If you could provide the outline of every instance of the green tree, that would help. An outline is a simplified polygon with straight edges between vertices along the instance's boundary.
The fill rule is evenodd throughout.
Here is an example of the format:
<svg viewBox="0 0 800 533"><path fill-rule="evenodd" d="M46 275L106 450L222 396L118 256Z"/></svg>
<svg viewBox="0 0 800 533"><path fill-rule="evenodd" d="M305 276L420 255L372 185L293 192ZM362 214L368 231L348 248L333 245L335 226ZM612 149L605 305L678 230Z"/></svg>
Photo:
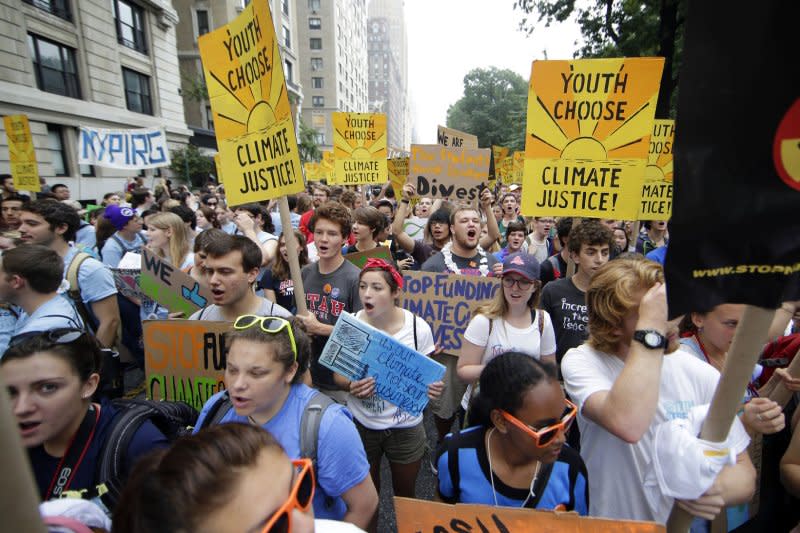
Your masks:
<svg viewBox="0 0 800 533"><path fill-rule="evenodd" d="M476 68L469 72L464 78L464 96L447 109L447 126L478 136L480 147L489 147L493 145L508 146L512 151L524 149L528 85L522 77L510 70L491 67L487 69Z"/></svg>
<svg viewBox="0 0 800 533"><path fill-rule="evenodd" d="M515 0L514 7L524 13L519 27L529 34L534 33L536 25L543 22L547 26L554 22L563 22L575 15L584 40L583 46L575 54L576 58L661 56L666 58L656 112L658 118L674 117L678 80L683 44L683 32L688 0L595 0L577 5L575 0Z"/></svg>
<svg viewBox="0 0 800 533"><path fill-rule="evenodd" d="M188 181L193 187L199 187L203 185L214 168L214 164L213 159L201 154L195 145L189 144L183 149L173 150L171 154L171 159L170 168L176 177L182 178Z"/></svg>
<svg viewBox="0 0 800 533"><path fill-rule="evenodd" d="M299 123L298 146L299 155L302 163L311 162L317 162L321 160L322 154L316 142L316 131L305 123L301 118Z"/></svg>

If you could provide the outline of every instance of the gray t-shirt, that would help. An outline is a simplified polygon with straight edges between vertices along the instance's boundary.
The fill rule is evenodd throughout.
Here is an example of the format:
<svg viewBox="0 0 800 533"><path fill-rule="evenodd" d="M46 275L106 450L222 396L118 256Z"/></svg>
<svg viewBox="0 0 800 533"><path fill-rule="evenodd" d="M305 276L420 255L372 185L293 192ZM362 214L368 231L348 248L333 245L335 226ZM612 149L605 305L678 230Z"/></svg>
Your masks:
<svg viewBox="0 0 800 533"><path fill-rule="evenodd" d="M577 347L584 343L588 336L588 310L584 292L578 289L570 278L562 278L549 283L542 289L541 309L547 311L551 317L556 338L556 357L559 367L563 356L569 349Z"/></svg>
<svg viewBox="0 0 800 533"><path fill-rule="evenodd" d="M261 298L262 301L260 306L254 314L260 316L275 316L285 318L289 318L293 316L290 312L283 307L265 298ZM222 321L226 320L222 315L220 305L212 304L192 314L188 319L195 320Z"/></svg>
<svg viewBox="0 0 800 533"><path fill-rule="evenodd" d="M345 260L341 266L331 273L325 274L320 273L318 263L313 263L304 267L302 271L302 278L308 311L314 314L321 323L334 326L343 310L353 314L362 308L358 290L360 270L349 261ZM311 373L313 382L318 387L334 389L333 372L318 363L319 356L329 337L313 336L312 342Z"/></svg>

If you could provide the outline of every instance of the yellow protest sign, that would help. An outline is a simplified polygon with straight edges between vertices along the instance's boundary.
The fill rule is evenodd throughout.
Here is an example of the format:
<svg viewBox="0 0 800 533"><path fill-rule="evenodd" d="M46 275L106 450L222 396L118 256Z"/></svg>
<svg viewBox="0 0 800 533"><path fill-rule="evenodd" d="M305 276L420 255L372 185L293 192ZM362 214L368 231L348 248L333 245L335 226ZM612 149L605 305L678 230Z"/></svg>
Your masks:
<svg viewBox="0 0 800 533"><path fill-rule="evenodd" d="M307 162L303 165L306 181L318 181L320 178L320 163L314 162Z"/></svg>
<svg viewBox="0 0 800 533"><path fill-rule="evenodd" d="M521 184L523 180L524 168L525 153L518 151L519 152L514 152L511 158L511 164L512 170L506 182L507 183L516 183Z"/></svg>
<svg viewBox="0 0 800 533"><path fill-rule="evenodd" d="M226 193L229 205L233 206L304 191L304 186L289 102L286 90L281 58L268 3L264 0L254 0L245 7L237 18L228 24L199 38L199 45L213 116L220 157L221 174L225 176Z"/></svg>
<svg viewBox="0 0 800 533"><path fill-rule="evenodd" d="M386 160L390 182L395 194L395 198L401 198L403 185L405 184L408 176L409 162L409 157L399 157Z"/></svg>
<svg viewBox="0 0 800 533"><path fill-rule="evenodd" d="M673 184L673 151L675 124L674 120L655 120L653 131L649 145L648 160L645 172L639 215L638 220L667 220L671 217Z"/></svg>
<svg viewBox="0 0 800 533"><path fill-rule="evenodd" d="M387 166L386 161L387 153L386 114L352 113L334 112L333 117L334 135L335 183L345 185L370 184L384 184L387 180Z"/></svg>
<svg viewBox="0 0 800 533"><path fill-rule="evenodd" d="M441 126L437 126L437 144L444 146L459 148L478 149L478 140L477 136L457 130Z"/></svg>
<svg viewBox="0 0 800 533"><path fill-rule="evenodd" d="M522 214L536 216L547 215L593 217L633 220L638 214L645 168L664 58L620 58L561 61L533 61L529 88Z"/></svg>
<svg viewBox="0 0 800 533"><path fill-rule="evenodd" d="M222 170L220 161L220 157L219 153L218 153L213 156L218 183L222 184L224 181L222 174Z"/></svg>
<svg viewBox="0 0 800 533"><path fill-rule="evenodd" d="M506 157L501 164L500 173L501 182L506 184L511 183L513 178L514 164L513 157Z"/></svg>
<svg viewBox="0 0 800 533"><path fill-rule="evenodd" d="M27 116L23 115L11 115L4 117L4 123L9 149L9 157L13 184L16 190L24 190L36 192L41 191L37 164L34 146Z"/></svg>
<svg viewBox="0 0 800 533"><path fill-rule="evenodd" d="M510 149L507 147L493 145L491 148L492 152L492 160L494 172L493 178L502 180L502 165L504 160L508 157Z"/></svg>

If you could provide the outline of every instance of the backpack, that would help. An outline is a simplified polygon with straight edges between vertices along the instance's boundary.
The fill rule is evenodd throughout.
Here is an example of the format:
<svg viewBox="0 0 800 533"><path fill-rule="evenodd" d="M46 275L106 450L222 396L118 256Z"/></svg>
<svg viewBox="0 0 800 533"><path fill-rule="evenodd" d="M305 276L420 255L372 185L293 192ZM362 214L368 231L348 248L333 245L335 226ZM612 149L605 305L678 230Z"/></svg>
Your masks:
<svg viewBox="0 0 800 533"><path fill-rule="evenodd" d="M98 460L95 477L98 495L109 510L113 509L121 493L125 480L122 474L125 463L127 450L134 436L144 422L149 421L172 442L185 435L190 435L199 413L191 406L183 402L155 401L140 399L115 399L110 403L117 411L112 421L112 426Z"/></svg>
<svg viewBox="0 0 800 533"><path fill-rule="evenodd" d="M314 395L306 405L303 412L300 425L300 457L311 459L316 475L317 463L317 451L320 425L325 412L335 401L328 396L316 390ZM210 408L206 417L199 429L219 424L224 416L234 407L226 391L221 398Z"/></svg>
<svg viewBox="0 0 800 533"><path fill-rule="evenodd" d="M763 368L762 374L758 378L756 386L759 388L765 386L773 374L776 368L784 368L789 365L800 350L800 333L779 337L766 345L763 350L758 362Z"/></svg>

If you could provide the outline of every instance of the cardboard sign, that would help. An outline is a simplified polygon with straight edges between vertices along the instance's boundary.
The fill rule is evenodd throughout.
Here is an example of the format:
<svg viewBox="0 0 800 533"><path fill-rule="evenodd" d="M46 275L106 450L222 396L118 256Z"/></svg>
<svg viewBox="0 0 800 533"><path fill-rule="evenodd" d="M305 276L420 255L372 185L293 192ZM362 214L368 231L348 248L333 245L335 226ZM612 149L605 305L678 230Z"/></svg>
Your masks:
<svg viewBox="0 0 800 533"><path fill-rule="evenodd" d="M402 189L407 180L409 168L409 156L389 159L387 161L387 166L390 182L395 194L395 198L400 199L402 196Z"/></svg>
<svg viewBox="0 0 800 533"><path fill-rule="evenodd" d="M113 275L116 287L119 293L127 298L140 300L146 297L142 291L140 281L141 273L141 269L132 269L110 268Z"/></svg>
<svg viewBox="0 0 800 533"><path fill-rule="evenodd" d="M651 522L646 522L584 517L572 512L568 513L471 504L452 504L398 497L394 497L394 502L398 531L410 533L455 533L468 532L499 533L528 533L532 531L555 531L575 533L661 533L666 531L665 526Z"/></svg>
<svg viewBox="0 0 800 533"><path fill-rule="evenodd" d="M620 58L561 61L534 61L532 65L528 103L522 214L527 215L598 217L632 220L638 215L645 169L664 58Z"/></svg>
<svg viewBox="0 0 800 533"><path fill-rule="evenodd" d="M95 128L80 126L78 164L87 165L95 165L108 168L133 170L169 166L170 160L166 136L163 128L155 128L124 130L115 130Z"/></svg>
<svg viewBox="0 0 800 533"><path fill-rule="evenodd" d="M457 355L461 347L463 334L469 322L474 306L491 300L500 286L499 278L490 277L466 276L442 273L403 271L404 278L403 307L426 321L432 328L435 344L443 348L446 353Z"/></svg>
<svg viewBox="0 0 800 533"><path fill-rule="evenodd" d="M343 257L362 270L367 260L372 257L383 259L391 264L394 264L394 260L388 247L384 246L380 246L364 252L355 252L343 255Z"/></svg>
<svg viewBox="0 0 800 533"><path fill-rule="evenodd" d="M320 364L353 381L373 376L376 381L376 395L414 416L419 416L428 402L427 391L428 385L442 379L445 372L445 367L432 359L404 345L377 329L359 320L347 312L342 312L319 358Z"/></svg>
<svg viewBox="0 0 800 533"><path fill-rule="evenodd" d="M224 333L231 329L231 324L226 322L191 320L145 320L143 324L143 335L145 356L146 392L147 398L153 400L183 401L199 410L212 395L224 389L225 348Z"/></svg>
<svg viewBox="0 0 800 533"><path fill-rule="evenodd" d="M171 312L183 312L186 317L205 306L211 301L212 297L209 289L200 285L195 279L165 261L143 247L140 281L142 292L149 297L165 307Z"/></svg>
<svg viewBox="0 0 800 533"><path fill-rule="evenodd" d="M408 181L416 186L417 195L421 196L470 202L478 201L481 189L488 177L491 149L472 149L450 148L438 145L411 145Z"/></svg>
<svg viewBox="0 0 800 533"><path fill-rule="evenodd" d="M11 172L15 189L37 192L41 191L36 156L28 119L26 115L10 115L4 117L4 124L9 150L9 156Z"/></svg>
<svg viewBox="0 0 800 533"><path fill-rule="evenodd" d="M665 269L670 317L701 309L710 309L722 303L741 303L768 309L778 308L782 302L800 299L800 218L800 95L795 76L773 76L777 72L795 72L797 63L784 50L796 48L797 34L796 21L800 19L800 2L760 3L755 10L729 9L708 20L713 7L699 1L690 7L692 24L687 27L677 109L674 204ZM770 37L745 45L737 28L745 26ZM769 83L742 83L737 65L748 64L748 80L774 80ZM758 102L758 113L742 113L742 102Z"/></svg>
<svg viewBox="0 0 800 533"><path fill-rule="evenodd" d="M230 23L200 37L198 41L211 105L220 159L221 172L225 179L225 189L229 207L302 192L304 186L291 110L286 90L281 57L267 0L254 0L246 5L239 16Z"/></svg>
<svg viewBox="0 0 800 533"><path fill-rule="evenodd" d="M387 147L386 114L352 113L333 112L334 138L335 183L343 185L372 184L384 184L387 180Z"/></svg>
<svg viewBox="0 0 800 533"><path fill-rule="evenodd" d="M667 220L671 217L672 207L673 179L673 152L675 124L675 120L655 120L653 132L651 136L648 157L638 220Z"/></svg>
<svg viewBox="0 0 800 533"><path fill-rule="evenodd" d="M478 149L478 140L477 136L457 130L448 128L441 126L437 126L437 144L444 146L457 148Z"/></svg>

